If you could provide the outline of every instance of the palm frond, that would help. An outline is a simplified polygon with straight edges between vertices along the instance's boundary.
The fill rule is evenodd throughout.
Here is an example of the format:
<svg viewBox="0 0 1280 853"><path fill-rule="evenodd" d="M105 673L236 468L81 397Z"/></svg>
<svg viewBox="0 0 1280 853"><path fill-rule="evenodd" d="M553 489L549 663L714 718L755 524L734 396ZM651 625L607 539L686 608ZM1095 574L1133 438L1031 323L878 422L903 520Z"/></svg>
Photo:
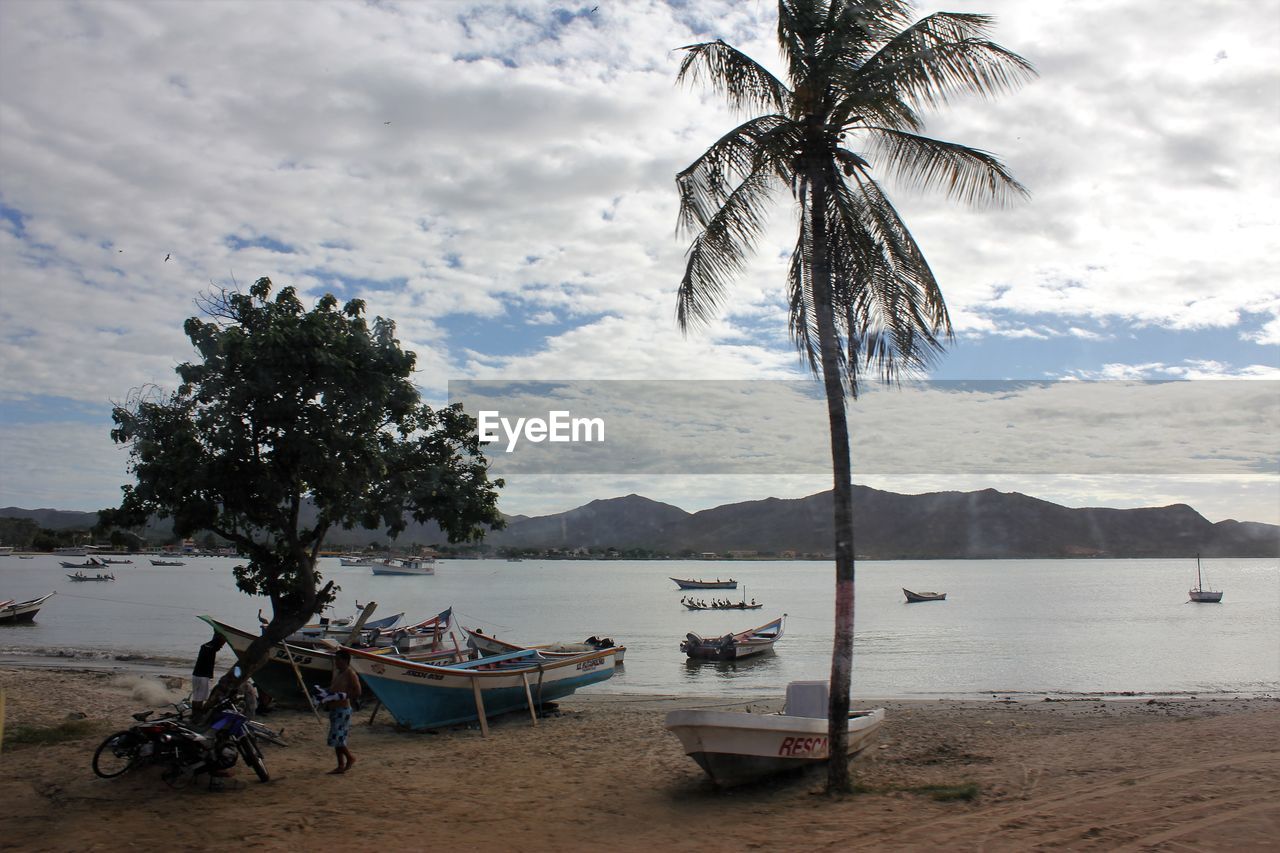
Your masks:
<svg viewBox="0 0 1280 853"><path fill-rule="evenodd" d="M706 324L712 318L723 299L728 282L745 268L747 257L764 227L766 206L771 192L777 185L778 176L764 165L744 179L730 192L693 241L687 254L686 269L677 292L677 321L681 330L687 332L691 327Z"/></svg>
<svg viewBox="0 0 1280 853"><path fill-rule="evenodd" d="M804 216L801 220L796 246L791 257L788 272L789 316L789 334L799 354L814 375L820 373L820 353L815 309L813 303L813 291L807 280L807 272L810 268L809 259L809 231Z"/></svg>
<svg viewBox="0 0 1280 853"><path fill-rule="evenodd" d="M731 107L741 110L754 111L787 112L791 93L785 84L757 62L721 40L708 42L684 46L678 49L685 51L677 77L677 83L706 83L725 96Z"/></svg>
<svg viewBox="0 0 1280 853"><path fill-rule="evenodd" d="M676 227L679 233L692 232L706 227L739 182L760 169L765 162L778 171L783 180L790 181L786 169L787 154L794 145L796 130L784 116L766 115L745 122L723 136L675 177L681 200Z"/></svg>
<svg viewBox="0 0 1280 853"><path fill-rule="evenodd" d="M998 206L1029 196L1029 191L1013 177L995 156L985 151L890 128L868 127L868 141L873 159L889 173L913 188L942 191L947 197L973 205L988 201Z"/></svg>
<svg viewBox="0 0 1280 853"><path fill-rule="evenodd" d="M858 69L853 79L844 80L844 84L850 92L866 87L873 91L894 92L904 99L929 107L945 103L951 94L970 93L988 96L1011 90L1037 75L1029 61L989 40L993 19L985 14L936 13L922 19L889 40Z"/></svg>
<svg viewBox="0 0 1280 853"><path fill-rule="evenodd" d="M837 273L836 307L842 309L849 361L847 368L850 386L856 395L859 364L873 368L882 381L892 381L927 368L943 349L938 335L950 337L951 327L941 291L923 254L900 217L876 183L859 170L853 182L838 179L830 196L832 267Z"/></svg>

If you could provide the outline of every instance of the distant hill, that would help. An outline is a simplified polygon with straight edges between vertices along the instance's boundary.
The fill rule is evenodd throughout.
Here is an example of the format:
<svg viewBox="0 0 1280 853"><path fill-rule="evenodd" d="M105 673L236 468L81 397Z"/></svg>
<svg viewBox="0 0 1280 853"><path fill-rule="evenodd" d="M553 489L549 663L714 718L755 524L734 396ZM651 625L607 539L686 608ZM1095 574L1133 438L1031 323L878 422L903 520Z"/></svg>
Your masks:
<svg viewBox="0 0 1280 853"><path fill-rule="evenodd" d="M1280 557L1280 525L1230 520L1212 523L1186 504L1136 509L1070 508L1011 491L942 492L906 495L857 486L854 491L855 550L859 557L870 559L1060 557L1184 557L1198 553L1219 557ZM830 491L796 499L772 498L728 504L694 513L637 495L592 501L581 507L546 516L507 516L508 528L488 535L488 547L571 550L581 548L646 549L664 553L754 551L763 554L830 555L834 538ZM0 508L0 517L30 518L49 529L88 528L96 521L96 513ZM359 547L388 538L380 531L333 531L327 540L330 547ZM409 524L399 543L444 544L445 538L436 525ZM152 538L162 538L169 527L157 522L145 531Z"/></svg>
<svg viewBox="0 0 1280 853"><path fill-rule="evenodd" d="M39 527L51 530L64 530L69 529L86 530L97 524L97 512L87 512L69 511L45 508L31 510L14 507L2 507L0 511L0 518L14 518L29 519L35 522Z"/></svg>
<svg viewBox="0 0 1280 853"><path fill-rule="evenodd" d="M860 557L878 559L929 558L1079 557L1088 556L1142 557L1219 556L1280 556L1280 526L1230 520L1213 524L1187 505L1132 509L1090 508L1072 509L1021 494L992 490L905 495L858 486L854 492L855 550ZM616 547L620 549L643 548L671 553L746 551L830 555L834 536L830 491L798 499L767 499L729 504L693 513L635 495L600 501L559 514L509 521L508 527L487 537L491 545L532 548Z"/></svg>

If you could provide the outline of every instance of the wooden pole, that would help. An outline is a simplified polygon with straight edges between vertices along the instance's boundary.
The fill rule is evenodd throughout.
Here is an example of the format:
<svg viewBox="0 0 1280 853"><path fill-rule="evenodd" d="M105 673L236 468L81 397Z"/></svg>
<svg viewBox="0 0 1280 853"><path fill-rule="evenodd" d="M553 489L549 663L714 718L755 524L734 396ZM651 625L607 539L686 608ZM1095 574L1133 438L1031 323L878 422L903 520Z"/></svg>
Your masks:
<svg viewBox="0 0 1280 853"><path fill-rule="evenodd" d="M473 674L471 679L476 707L478 715L482 737L488 737L488 728L481 690L478 678Z"/></svg>
<svg viewBox="0 0 1280 853"><path fill-rule="evenodd" d="M531 717L532 723L535 727L538 725L537 711L534 705L527 672L522 672L521 674L525 693Z"/></svg>
<svg viewBox="0 0 1280 853"><path fill-rule="evenodd" d="M294 671L302 692L318 721L323 727L324 723L319 714L310 694L307 689L299 667L289 647L282 640L281 647L285 652Z"/></svg>

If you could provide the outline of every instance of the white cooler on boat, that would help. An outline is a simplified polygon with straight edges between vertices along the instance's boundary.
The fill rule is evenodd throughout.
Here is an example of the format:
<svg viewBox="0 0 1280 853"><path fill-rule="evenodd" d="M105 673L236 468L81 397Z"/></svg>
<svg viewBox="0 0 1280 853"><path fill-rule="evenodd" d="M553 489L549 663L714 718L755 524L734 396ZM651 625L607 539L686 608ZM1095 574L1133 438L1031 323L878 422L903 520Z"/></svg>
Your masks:
<svg viewBox="0 0 1280 853"><path fill-rule="evenodd" d="M824 718L828 717L829 695L829 681L793 681L787 685L784 711L784 715L805 717Z"/></svg>

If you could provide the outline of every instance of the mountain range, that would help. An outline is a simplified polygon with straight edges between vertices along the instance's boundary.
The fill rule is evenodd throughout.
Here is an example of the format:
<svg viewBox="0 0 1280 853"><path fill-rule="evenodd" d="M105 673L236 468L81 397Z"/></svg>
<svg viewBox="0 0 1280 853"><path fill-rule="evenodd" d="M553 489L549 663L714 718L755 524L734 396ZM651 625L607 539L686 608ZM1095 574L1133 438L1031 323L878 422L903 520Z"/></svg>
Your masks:
<svg viewBox="0 0 1280 853"><path fill-rule="evenodd" d="M1134 509L1070 508L1015 492L955 491L908 495L854 486L855 551L863 559L953 558L1184 557L1196 554L1223 557L1280 557L1280 525L1230 520L1212 523L1186 504ZM507 516L507 529L490 533L484 543L491 548L575 551L579 549L639 549L675 555L693 553L827 557L832 553L833 531L831 491L796 499L771 498L728 504L692 513L636 494L593 501L568 511L544 516ZM89 528L96 520L96 513L0 508L0 517L30 518L50 529ZM376 531L335 531L326 542L331 547L360 547L385 537ZM446 540L434 524L410 524L399 543L443 544ZM164 525L155 522L146 532L153 538L164 533Z"/></svg>

